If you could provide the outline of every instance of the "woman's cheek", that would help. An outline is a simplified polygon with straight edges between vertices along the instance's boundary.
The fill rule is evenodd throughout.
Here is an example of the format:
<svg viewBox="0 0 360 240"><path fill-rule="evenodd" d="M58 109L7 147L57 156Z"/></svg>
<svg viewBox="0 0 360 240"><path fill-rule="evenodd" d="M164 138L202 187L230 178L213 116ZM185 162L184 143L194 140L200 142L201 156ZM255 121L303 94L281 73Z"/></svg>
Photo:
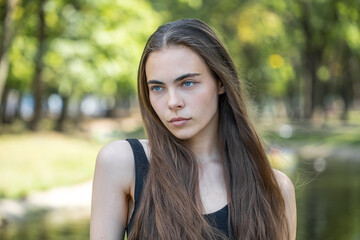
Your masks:
<svg viewBox="0 0 360 240"><path fill-rule="evenodd" d="M165 117L163 113L164 113L164 109L162 109L162 107L160 106L162 106L161 102L157 101L153 99L153 101L150 97L150 102L152 107L159 118L162 122L166 121Z"/></svg>
<svg viewBox="0 0 360 240"><path fill-rule="evenodd" d="M210 108L216 105L217 101L217 93L213 90L215 89L210 88L202 91L199 91L196 95L195 93L193 99L192 97L192 102L195 103L196 103L196 105L206 111L206 109Z"/></svg>

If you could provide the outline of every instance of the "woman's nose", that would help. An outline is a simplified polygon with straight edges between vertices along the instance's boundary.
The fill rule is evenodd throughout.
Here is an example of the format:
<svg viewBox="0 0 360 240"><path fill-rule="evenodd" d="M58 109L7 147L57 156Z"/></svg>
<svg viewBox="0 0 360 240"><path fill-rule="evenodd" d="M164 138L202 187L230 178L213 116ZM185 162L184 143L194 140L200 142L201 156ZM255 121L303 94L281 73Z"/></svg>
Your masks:
<svg viewBox="0 0 360 240"><path fill-rule="evenodd" d="M179 110L183 108L184 107L184 103L183 99L179 96L179 94L174 91L175 92L170 92L168 98L168 105L169 109L174 110Z"/></svg>

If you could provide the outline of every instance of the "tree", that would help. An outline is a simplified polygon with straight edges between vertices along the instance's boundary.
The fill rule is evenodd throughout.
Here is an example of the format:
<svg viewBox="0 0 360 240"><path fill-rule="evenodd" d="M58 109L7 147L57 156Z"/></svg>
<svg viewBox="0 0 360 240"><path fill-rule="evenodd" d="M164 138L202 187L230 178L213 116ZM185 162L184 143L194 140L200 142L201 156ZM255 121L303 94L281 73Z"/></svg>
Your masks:
<svg viewBox="0 0 360 240"><path fill-rule="evenodd" d="M60 94L63 100L63 106L57 126L58 131L62 129L62 125L66 117L66 109L71 97L81 99L85 96L91 94L99 96L116 103L108 107L113 108L135 95L137 66L144 45L147 38L160 22L160 18L151 8L149 4L142 0L134 1L130 3L111 0L105 1L95 1L87 0L80 3L73 2L60 5L53 4L48 10L47 14L56 16L51 28L63 30L51 42L45 58L46 65L45 74L48 84L54 92Z"/></svg>
<svg viewBox="0 0 360 240"><path fill-rule="evenodd" d="M53 93L60 95L63 100L62 111L57 120L57 129L61 130L67 115L68 105L76 98L79 102L86 96L90 94L105 98L111 103L116 98L116 104L109 104L109 108L120 104L127 99L135 95L137 66L143 48L148 37L160 23L160 17L145 0L137 0L130 2L111 0L104 1L86 0L71 1L67 0L51 0L36 2L28 0L23 0L20 12L28 13L20 15L16 35L9 50L10 64L9 79L6 84L8 89L17 89L20 94L29 93L35 97L37 103L31 125L36 130L46 98Z"/></svg>
<svg viewBox="0 0 360 240"><path fill-rule="evenodd" d="M2 34L0 50L0 112L2 116L5 111L6 103L6 93L3 97L4 86L8 76L9 64L9 48L13 37L14 31L13 32L14 10L18 1L16 0L7 0L4 13L4 18L2 21ZM0 124L2 119L0 118Z"/></svg>
<svg viewBox="0 0 360 240"><path fill-rule="evenodd" d="M38 44L37 53L35 59L35 72L33 80L33 85L32 87L35 98L35 105L33 117L30 123L30 129L34 131L38 131L40 120L41 120L43 100L43 78L42 74L44 66L43 63L43 57L45 53L46 49L45 19L44 6L46 2L45 0L39 0L38 7L37 15L38 19L38 30L37 28L38 36L37 35Z"/></svg>

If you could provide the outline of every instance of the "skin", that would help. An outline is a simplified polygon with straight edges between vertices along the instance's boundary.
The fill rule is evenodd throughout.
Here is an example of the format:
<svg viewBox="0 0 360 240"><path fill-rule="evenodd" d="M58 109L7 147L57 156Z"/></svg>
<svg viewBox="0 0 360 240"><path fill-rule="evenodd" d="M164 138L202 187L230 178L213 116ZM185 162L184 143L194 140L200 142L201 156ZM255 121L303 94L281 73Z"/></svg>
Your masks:
<svg viewBox="0 0 360 240"><path fill-rule="evenodd" d="M162 122L174 136L183 140L184 144L188 145L198 158L201 172L199 182L201 199L204 207L203 213L207 214L217 211L226 205L228 201L222 168L220 162L220 151L217 140L218 118L218 96L225 92L220 82L214 78L204 60L190 49L184 46L178 46L163 49L151 53L146 63L146 74L150 100L152 106ZM90 239L123 239L125 227L130 219L134 206L135 171L133 154L130 145L125 141L115 141L105 146L100 152L97 158L93 183L92 209ZM296 209L294 188L288 177L279 171L275 171L275 175L278 181L284 197L286 206L286 214L289 222L291 239L295 239L296 225ZM147 140L140 140L149 159L149 149ZM173 124L170 120L175 117L181 117L187 119L182 122Z"/></svg>

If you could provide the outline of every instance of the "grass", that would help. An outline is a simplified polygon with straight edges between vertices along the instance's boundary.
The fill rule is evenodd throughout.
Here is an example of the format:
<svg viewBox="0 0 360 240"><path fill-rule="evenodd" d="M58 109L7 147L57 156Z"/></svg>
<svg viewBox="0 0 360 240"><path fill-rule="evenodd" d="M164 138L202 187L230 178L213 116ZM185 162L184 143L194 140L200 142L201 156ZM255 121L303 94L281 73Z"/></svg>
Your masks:
<svg viewBox="0 0 360 240"><path fill-rule="evenodd" d="M65 133L59 133L50 131L52 122L50 119L43 119L40 130L42 131L36 133L27 131L24 121L18 120L9 125L0 126L0 198L21 198L26 196L35 191L40 191L60 186L71 185L89 180L93 177L96 157L102 146L111 141L128 138L144 138L145 135L140 116L137 112L126 117L119 119L84 119L79 125L75 126L69 122Z"/></svg>
<svg viewBox="0 0 360 240"><path fill-rule="evenodd" d="M49 188L83 182L91 179L94 171L95 161L98 152L103 144L93 142L82 139L61 134L60 133L26 133L14 135L10 134L0 135L0 197L20 198L25 196L34 191L44 190Z"/></svg>

